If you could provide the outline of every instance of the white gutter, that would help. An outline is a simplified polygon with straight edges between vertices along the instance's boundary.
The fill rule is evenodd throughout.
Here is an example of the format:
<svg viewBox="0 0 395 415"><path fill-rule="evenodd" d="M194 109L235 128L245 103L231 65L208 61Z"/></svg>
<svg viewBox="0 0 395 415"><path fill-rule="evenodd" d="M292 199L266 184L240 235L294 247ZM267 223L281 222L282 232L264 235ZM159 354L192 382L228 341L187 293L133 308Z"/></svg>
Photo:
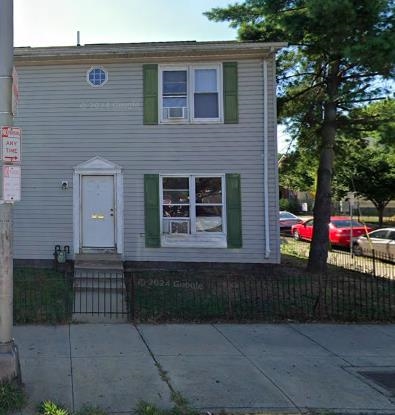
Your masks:
<svg viewBox="0 0 395 415"><path fill-rule="evenodd" d="M270 244L269 219L269 200L268 196L269 192L268 187L268 123L268 84L267 65L267 61L263 59L263 104L264 108L263 121L263 160L264 198L264 224L265 246L265 259L269 258L271 253Z"/></svg>

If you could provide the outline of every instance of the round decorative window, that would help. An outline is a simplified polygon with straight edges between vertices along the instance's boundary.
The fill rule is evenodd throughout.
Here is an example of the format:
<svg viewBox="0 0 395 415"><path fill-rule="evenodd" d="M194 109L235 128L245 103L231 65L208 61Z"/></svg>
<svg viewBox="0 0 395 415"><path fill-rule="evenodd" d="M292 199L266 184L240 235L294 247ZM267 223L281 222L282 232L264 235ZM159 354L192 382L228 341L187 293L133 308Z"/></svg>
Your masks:
<svg viewBox="0 0 395 415"><path fill-rule="evenodd" d="M106 71L101 67L92 67L87 73L87 80L90 85L94 87L99 87L103 85L107 82L108 78L108 75Z"/></svg>

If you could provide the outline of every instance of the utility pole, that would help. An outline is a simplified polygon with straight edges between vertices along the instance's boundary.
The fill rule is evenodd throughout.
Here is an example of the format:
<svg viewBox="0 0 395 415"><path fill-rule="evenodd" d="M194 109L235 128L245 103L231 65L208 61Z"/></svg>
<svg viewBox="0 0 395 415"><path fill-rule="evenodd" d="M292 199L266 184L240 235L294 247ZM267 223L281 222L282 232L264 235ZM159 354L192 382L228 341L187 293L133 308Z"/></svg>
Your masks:
<svg viewBox="0 0 395 415"><path fill-rule="evenodd" d="M21 380L18 350L16 345L12 337L13 317L13 261L12 244L13 240L12 225L12 203L4 202L4 194L0 200L0 382L3 381ZM13 122L12 111L12 82L13 60L13 0L0 0L0 126L12 126Z"/></svg>

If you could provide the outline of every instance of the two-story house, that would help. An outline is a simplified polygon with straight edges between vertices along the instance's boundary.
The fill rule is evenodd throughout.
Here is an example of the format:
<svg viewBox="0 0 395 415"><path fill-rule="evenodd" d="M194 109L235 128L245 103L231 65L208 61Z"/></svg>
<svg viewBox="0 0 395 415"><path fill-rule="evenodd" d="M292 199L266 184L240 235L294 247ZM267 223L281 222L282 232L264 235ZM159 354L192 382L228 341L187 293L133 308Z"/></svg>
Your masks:
<svg viewBox="0 0 395 415"><path fill-rule="evenodd" d="M70 246L70 257L82 252L119 253L125 261L240 263L279 263L279 251L276 117L275 53L283 44L278 43L210 42L191 41L135 44L103 44L69 47L19 48L15 49L15 64L18 72L20 97L15 125L23 129L22 200L14 205L14 256L16 260L53 261L54 245Z"/></svg>

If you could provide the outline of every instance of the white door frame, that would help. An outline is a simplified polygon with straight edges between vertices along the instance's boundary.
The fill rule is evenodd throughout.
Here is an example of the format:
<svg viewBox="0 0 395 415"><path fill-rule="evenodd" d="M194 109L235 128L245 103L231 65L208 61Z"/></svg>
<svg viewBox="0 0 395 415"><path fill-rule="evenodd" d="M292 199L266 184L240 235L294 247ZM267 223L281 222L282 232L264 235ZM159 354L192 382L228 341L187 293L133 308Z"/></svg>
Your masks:
<svg viewBox="0 0 395 415"><path fill-rule="evenodd" d="M98 156L82 163L74 168L73 179L73 247L74 254L81 253L81 231L82 219L81 214L82 210L81 199L81 190L82 182L81 177L85 175L96 176L105 175L114 177L114 200L115 204L114 208L115 220L115 246L117 254L123 254L124 250L124 223L123 200L123 176L121 167Z"/></svg>

